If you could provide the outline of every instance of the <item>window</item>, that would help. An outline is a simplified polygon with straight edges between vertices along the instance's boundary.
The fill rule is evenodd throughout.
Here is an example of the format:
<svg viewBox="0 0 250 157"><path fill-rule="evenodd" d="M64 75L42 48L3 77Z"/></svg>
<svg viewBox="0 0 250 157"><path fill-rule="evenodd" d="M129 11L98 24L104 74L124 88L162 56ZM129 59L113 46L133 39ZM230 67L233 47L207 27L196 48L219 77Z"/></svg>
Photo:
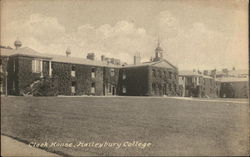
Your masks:
<svg viewBox="0 0 250 157"><path fill-rule="evenodd" d="M76 70L75 66L72 66L71 69L71 76L74 77L76 76Z"/></svg>
<svg viewBox="0 0 250 157"><path fill-rule="evenodd" d="M76 93L76 83L77 82L73 81L71 87L71 93L74 94Z"/></svg>
<svg viewBox="0 0 250 157"><path fill-rule="evenodd" d="M167 76L166 71L163 72L164 74L165 79Z"/></svg>
<svg viewBox="0 0 250 157"><path fill-rule="evenodd" d="M111 84L108 84L108 93L112 93L112 88Z"/></svg>
<svg viewBox="0 0 250 157"><path fill-rule="evenodd" d="M162 88L162 86L159 82L158 87L158 89L161 90Z"/></svg>
<svg viewBox="0 0 250 157"><path fill-rule="evenodd" d="M16 87L15 81L13 81L13 91L15 91Z"/></svg>
<svg viewBox="0 0 250 157"><path fill-rule="evenodd" d="M95 83L93 83L95 82L91 83L91 94L94 94L95 92Z"/></svg>
<svg viewBox="0 0 250 157"><path fill-rule="evenodd" d="M169 91L172 91L172 84L169 84Z"/></svg>
<svg viewBox="0 0 250 157"><path fill-rule="evenodd" d="M151 70L153 71L153 76L156 77L156 73L155 69Z"/></svg>
<svg viewBox="0 0 250 157"><path fill-rule="evenodd" d="M43 64L42 60L40 60L34 59L36 60L32 60L32 72L37 73L43 72L42 71L42 62Z"/></svg>
<svg viewBox="0 0 250 157"><path fill-rule="evenodd" d="M126 78L126 74L124 70L123 72L123 76L122 77L124 81Z"/></svg>
<svg viewBox="0 0 250 157"><path fill-rule="evenodd" d="M127 87L123 86L122 91L124 93L126 93L126 88Z"/></svg>
<svg viewBox="0 0 250 157"><path fill-rule="evenodd" d="M95 68L91 68L91 78L95 78L95 73L96 69Z"/></svg>
<svg viewBox="0 0 250 157"><path fill-rule="evenodd" d="M169 72L169 76L171 80L172 78L172 72Z"/></svg>
<svg viewBox="0 0 250 157"><path fill-rule="evenodd" d="M160 78L162 77L161 72L159 69L158 74Z"/></svg>
<svg viewBox="0 0 250 157"><path fill-rule="evenodd" d="M17 71L14 69L16 69L15 58L13 61L13 72Z"/></svg>
<svg viewBox="0 0 250 157"><path fill-rule="evenodd" d="M110 75L113 76L115 75L115 73L114 69L110 69Z"/></svg>

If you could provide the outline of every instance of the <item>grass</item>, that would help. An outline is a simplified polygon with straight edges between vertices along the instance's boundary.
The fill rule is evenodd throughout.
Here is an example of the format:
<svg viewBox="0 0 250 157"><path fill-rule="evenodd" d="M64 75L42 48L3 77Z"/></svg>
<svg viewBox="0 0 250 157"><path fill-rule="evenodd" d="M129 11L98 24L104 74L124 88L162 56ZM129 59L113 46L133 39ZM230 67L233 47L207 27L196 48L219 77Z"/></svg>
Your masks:
<svg viewBox="0 0 250 157"><path fill-rule="evenodd" d="M46 148L47 151L56 152L72 156L93 155L135 155L140 156L145 155L158 156L162 155L175 156L187 155L191 156L196 155L248 155L248 140L249 134L248 115L248 103L226 102L208 102L192 101L168 98L120 97L77 97L73 98L67 97L2 97L1 110L1 133L13 137L21 141L34 142L69 142L78 143L79 141L92 142L117 142L134 141L149 142L153 144L149 147L143 149L136 147L121 147L120 149L110 148L70 148L54 147Z"/></svg>

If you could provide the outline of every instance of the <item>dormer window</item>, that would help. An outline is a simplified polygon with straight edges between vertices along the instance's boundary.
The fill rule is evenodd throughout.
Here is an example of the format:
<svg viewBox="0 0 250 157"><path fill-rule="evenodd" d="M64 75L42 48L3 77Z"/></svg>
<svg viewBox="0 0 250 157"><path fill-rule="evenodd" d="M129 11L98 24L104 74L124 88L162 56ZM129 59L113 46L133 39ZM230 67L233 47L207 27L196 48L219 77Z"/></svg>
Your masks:
<svg viewBox="0 0 250 157"><path fill-rule="evenodd" d="M74 77L76 76L76 70L75 66L72 66L71 69L71 76Z"/></svg>
<svg viewBox="0 0 250 157"><path fill-rule="evenodd" d="M95 78L95 74L96 68L92 67L94 68L91 68L91 78Z"/></svg>

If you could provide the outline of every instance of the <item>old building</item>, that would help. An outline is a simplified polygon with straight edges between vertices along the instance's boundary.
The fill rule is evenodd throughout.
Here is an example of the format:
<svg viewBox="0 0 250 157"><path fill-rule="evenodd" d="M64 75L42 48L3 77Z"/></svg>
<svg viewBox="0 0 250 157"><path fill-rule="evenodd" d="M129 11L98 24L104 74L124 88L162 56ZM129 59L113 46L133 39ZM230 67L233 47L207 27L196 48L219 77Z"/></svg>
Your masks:
<svg viewBox="0 0 250 157"><path fill-rule="evenodd" d="M214 78L210 76L209 77L207 72L202 73L198 71L194 70L192 71L180 71L179 76L179 85L181 96L188 97L218 97L217 93L216 82Z"/></svg>
<svg viewBox="0 0 250 157"><path fill-rule="evenodd" d="M174 95L178 95L178 68L165 59L163 57L163 50L158 42L158 46L155 50L155 57L153 61L141 63L139 62L140 60L139 56L134 57L135 60L133 65L127 65L120 68L119 85L119 91L120 95L144 96L151 96Z"/></svg>
<svg viewBox="0 0 250 157"><path fill-rule="evenodd" d="M163 51L159 43L155 51L155 57L153 61L141 63L140 55L138 55L134 58L135 62L131 65L120 65L120 60L103 56L101 61L95 60L95 53L88 53L86 59L71 57L71 51L69 47L65 52L65 56L52 55L44 53L40 53L28 47L21 47L22 44L18 39L15 43L15 49L7 49L1 48L1 94L18 95L24 95L31 94L35 92L39 95L46 95L39 90L33 89L40 83L48 81L50 84L45 87L38 87L48 90L47 93L51 93L54 95L133 95L153 96L172 95L178 95L178 68L163 58Z"/></svg>
<svg viewBox="0 0 250 157"><path fill-rule="evenodd" d="M45 78L50 78L52 82L53 87L55 91L58 95L115 95L117 90L117 84L119 73L118 66L111 64L108 65L100 61L93 60L93 57L87 56L88 59L70 57L70 49L66 49L66 56L60 56L41 53L37 52L31 48L25 47L21 48L21 44L20 40L15 42L16 49L12 50L2 49L1 47L1 68L3 69L1 73L1 85L2 93L6 93L7 88L7 94L12 95L26 95L29 91L31 86Z"/></svg>
<svg viewBox="0 0 250 157"><path fill-rule="evenodd" d="M196 71L180 71L179 74L179 81L180 95L186 97L201 97L202 95L202 89L203 79L201 74Z"/></svg>
<svg viewBox="0 0 250 157"><path fill-rule="evenodd" d="M229 77L223 77L225 78L218 78L217 81L220 82L220 97L225 98L248 98L249 96L249 87L248 78Z"/></svg>

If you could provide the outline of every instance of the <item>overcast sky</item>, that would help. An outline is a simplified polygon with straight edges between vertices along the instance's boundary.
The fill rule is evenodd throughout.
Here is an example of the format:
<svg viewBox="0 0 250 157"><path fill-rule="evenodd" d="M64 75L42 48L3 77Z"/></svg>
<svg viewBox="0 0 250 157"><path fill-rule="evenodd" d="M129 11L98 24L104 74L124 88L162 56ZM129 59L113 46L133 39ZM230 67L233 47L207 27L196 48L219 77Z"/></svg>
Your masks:
<svg viewBox="0 0 250 157"><path fill-rule="evenodd" d="M24 47L30 47L42 53L52 53L61 55L65 55L65 52L68 47L72 50L72 56L85 58L88 52L94 52L99 60L101 54L111 57L118 58L129 63L133 63L133 55L139 52L143 61L148 61L151 56L154 56L154 50L157 44L157 37L159 33L162 48L164 49L164 57L182 70L198 68L201 69L211 69L215 68L219 69L224 67L231 68L234 66L239 69L247 69L248 65L248 45L247 10L248 2L245 0L200 0L193 1L189 0L101 0L9 0L7 1L3 0L1 7L1 44L13 46L13 43L18 36L22 42Z"/></svg>

